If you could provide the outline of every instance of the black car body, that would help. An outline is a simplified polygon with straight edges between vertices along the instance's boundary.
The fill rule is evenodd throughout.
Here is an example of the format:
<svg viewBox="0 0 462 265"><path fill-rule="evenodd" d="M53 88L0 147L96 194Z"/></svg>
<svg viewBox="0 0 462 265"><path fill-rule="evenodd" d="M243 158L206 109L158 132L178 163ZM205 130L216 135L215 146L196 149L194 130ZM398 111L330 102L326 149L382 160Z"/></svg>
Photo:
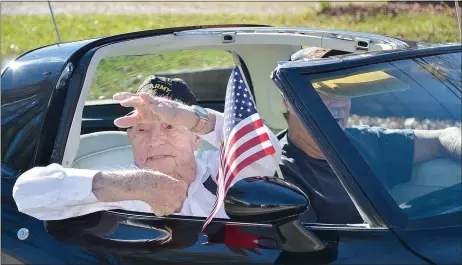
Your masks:
<svg viewBox="0 0 462 265"><path fill-rule="evenodd" d="M411 220L398 206L376 178L374 172L351 145L312 88L306 89L306 76L321 77L333 72L431 56L450 54L461 57L462 45L425 45L372 34L338 31L229 25L164 29L132 33L98 39L51 45L25 53L7 65L2 71L2 256L27 264L64 264L91 263L132 264L136 263L177 264L187 263L278 264L360 263L455 264L461 261L462 212L460 203L451 201L451 211L429 214L425 217ZM346 55L314 62L281 64L273 74L273 80L296 110L307 130L313 133L348 193L362 213L365 224L344 224L294 223L304 203L296 189L280 182L268 187L295 200L285 219L258 216L258 210L253 218L230 220L215 219L203 234L200 231L205 218L175 216L163 217L125 211L106 211L67 220L44 222L18 212L12 193L13 185L20 174L33 167L57 163L68 167L72 161L67 160L68 141L76 132L73 126L74 115L80 112L84 114L76 135L116 130L112 121L130 111L115 104L87 104L79 111L79 99L89 77L95 70L94 59L120 52L126 44L149 50L150 41L157 42L156 36L167 36L156 45L180 42L187 38L204 38L196 47L230 45L228 49L244 70L250 88L255 90L256 105L269 104L262 109L268 113L275 106L265 102L263 87L271 81L269 69L274 69L277 61L287 61L291 53L305 45L319 46L352 52ZM460 121L461 85L456 83L454 90L448 89L442 96L452 120ZM251 202L263 195L251 193L253 189L269 184L265 180L239 185L241 199ZM261 55L274 54L273 64L262 67L263 75L258 72L260 58L251 59L256 50L245 50L260 46ZM453 201L460 197L460 183L431 197L435 200L449 193ZM202 106L223 111L224 100L198 100ZM359 115L374 107L363 102L363 106L352 111ZM267 205L279 205L278 197L266 196ZM460 59L455 61L456 82L460 82ZM132 55L141 55L134 47ZM112 45L115 49L102 51ZM262 205L252 204L254 210ZM428 113L436 113L434 109L428 109Z"/></svg>

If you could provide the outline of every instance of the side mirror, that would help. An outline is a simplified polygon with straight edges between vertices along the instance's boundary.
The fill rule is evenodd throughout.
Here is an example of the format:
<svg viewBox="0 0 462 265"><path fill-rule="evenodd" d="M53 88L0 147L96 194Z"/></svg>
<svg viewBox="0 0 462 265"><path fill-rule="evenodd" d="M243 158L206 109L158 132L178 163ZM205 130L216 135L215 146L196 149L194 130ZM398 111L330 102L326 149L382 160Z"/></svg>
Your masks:
<svg viewBox="0 0 462 265"><path fill-rule="evenodd" d="M272 224L276 231L277 241L279 247L284 250L291 252L309 252L318 251L323 249L327 246L320 239L309 230L302 226L298 220L298 216L309 208L309 199L299 188L279 178L257 177L242 179L232 186L228 192L225 199L224 205L226 213L233 221L242 222L249 222L268 223Z"/></svg>

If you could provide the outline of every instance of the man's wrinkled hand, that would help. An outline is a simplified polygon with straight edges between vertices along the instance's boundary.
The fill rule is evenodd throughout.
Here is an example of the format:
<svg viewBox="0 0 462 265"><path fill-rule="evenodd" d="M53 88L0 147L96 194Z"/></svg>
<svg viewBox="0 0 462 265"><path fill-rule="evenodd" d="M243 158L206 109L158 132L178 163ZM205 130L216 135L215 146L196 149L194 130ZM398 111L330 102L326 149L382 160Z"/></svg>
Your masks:
<svg viewBox="0 0 462 265"><path fill-rule="evenodd" d="M159 120L177 127L183 127L189 130L197 124L198 118L196 114L192 111L191 107L179 102L160 97L155 97L145 93L135 94L127 92L114 94L113 98L118 101L122 106L135 108L135 112L131 115L122 117L115 120L114 124L120 128L126 128L134 126L139 122L150 122Z"/></svg>
<svg viewBox="0 0 462 265"><path fill-rule="evenodd" d="M162 173L153 171L142 171L145 175L143 178L142 196L141 200L149 204L156 216L165 216L180 212L184 202L186 200L188 187L184 181L178 180Z"/></svg>
<svg viewBox="0 0 462 265"><path fill-rule="evenodd" d="M124 170L120 171L102 171L97 173L93 179L92 188L93 193L100 202L116 202L128 200L136 200L143 201L150 205L153 212L158 216L164 216L180 212L182 208L183 204L186 199L188 186L185 182L156 171L148 170Z"/></svg>

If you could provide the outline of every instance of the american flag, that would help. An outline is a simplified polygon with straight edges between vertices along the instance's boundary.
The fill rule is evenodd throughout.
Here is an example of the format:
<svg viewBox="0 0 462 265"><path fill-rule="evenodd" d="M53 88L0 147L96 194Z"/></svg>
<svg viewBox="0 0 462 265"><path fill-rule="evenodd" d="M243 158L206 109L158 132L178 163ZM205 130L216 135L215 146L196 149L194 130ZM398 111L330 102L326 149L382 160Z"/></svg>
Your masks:
<svg viewBox="0 0 462 265"><path fill-rule="evenodd" d="M233 184L242 179L255 176L255 174L248 175L244 169L266 156L275 154L275 150L270 140L267 130L262 121L257 111L251 94L245 83L239 68L235 67L232 72L228 82L225 102L224 119L224 140L220 147L220 166L217 178L217 198L213 209L203 226L202 231L208 225L220 208L224 200L226 193Z"/></svg>

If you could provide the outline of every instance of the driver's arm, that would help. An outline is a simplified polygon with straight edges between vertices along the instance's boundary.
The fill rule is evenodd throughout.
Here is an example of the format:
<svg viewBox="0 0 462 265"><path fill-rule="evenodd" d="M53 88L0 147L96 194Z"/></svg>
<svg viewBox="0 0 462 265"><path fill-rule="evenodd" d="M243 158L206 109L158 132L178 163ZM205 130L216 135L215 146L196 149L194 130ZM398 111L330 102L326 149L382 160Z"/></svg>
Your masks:
<svg viewBox="0 0 462 265"><path fill-rule="evenodd" d="M414 140L414 153L413 162L417 163L436 158L443 156L448 156L453 157L459 159L461 158L461 129L456 127L445 128L447 129L437 130L414 130L415 137Z"/></svg>

